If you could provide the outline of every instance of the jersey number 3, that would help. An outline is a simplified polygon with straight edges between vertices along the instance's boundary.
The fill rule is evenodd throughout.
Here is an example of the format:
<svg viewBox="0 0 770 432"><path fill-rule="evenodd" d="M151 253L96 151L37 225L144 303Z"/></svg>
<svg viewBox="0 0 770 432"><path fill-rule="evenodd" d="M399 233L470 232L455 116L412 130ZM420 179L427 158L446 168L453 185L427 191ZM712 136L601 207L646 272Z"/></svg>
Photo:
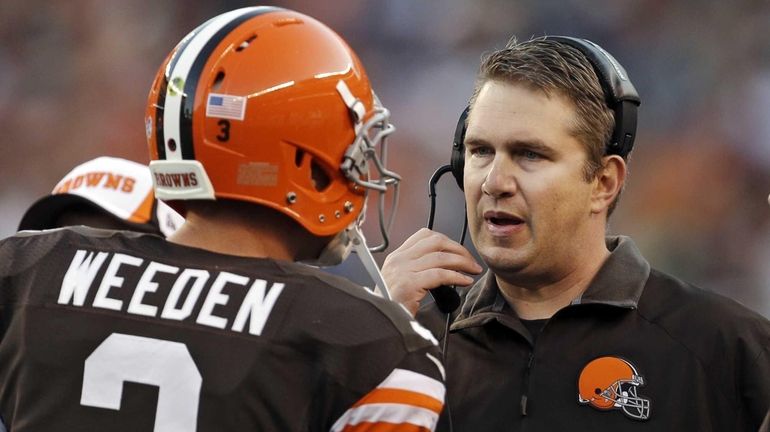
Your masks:
<svg viewBox="0 0 770 432"><path fill-rule="evenodd" d="M124 381L157 386L159 390L155 421L154 432L176 432L196 430L197 417L202 378L186 346L182 343L117 333L113 333L102 342L85 361L83 384L80 405L116 410L120 409Z"/></svg>

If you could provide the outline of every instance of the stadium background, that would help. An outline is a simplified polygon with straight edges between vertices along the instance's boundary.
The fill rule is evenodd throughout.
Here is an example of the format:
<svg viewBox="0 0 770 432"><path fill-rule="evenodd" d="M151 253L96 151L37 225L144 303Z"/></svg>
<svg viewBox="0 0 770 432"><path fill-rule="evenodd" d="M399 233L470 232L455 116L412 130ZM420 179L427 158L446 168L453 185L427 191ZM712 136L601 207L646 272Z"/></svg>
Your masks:
<svg viewBox="0 0 770 432"><path fill-rule="evenodd" d="M425 223L428 214L427 181L433 169L447 162L455 122L470 93L481 52L502 46L511 35L525 40L531 36L565 34L588 38L602 45L624 65L642 97L638 135L628 186L610 225L611 232L631 235L654 266L736 299L770 317L770 305L770 151L770 3L765 0L625 0L609 2L594 0L379 0L298 0L263 3L288 7L314 16L337 30L362 58L375 88L399 129L390 141L390 166L405 177L393 238L396 245ZM66 1L4 0L0 4L0 182L0 238L13 234L23 211L75 165L96 156L109 155L147 162L143 120L145 101L155 70L171 47L190 30L213 15L252 3L221 0L70 0ZM439 186L437 228L457 238L462 224L462 197L448 177ZM350 262L340 269L361 280L360 269Z"/></svg>

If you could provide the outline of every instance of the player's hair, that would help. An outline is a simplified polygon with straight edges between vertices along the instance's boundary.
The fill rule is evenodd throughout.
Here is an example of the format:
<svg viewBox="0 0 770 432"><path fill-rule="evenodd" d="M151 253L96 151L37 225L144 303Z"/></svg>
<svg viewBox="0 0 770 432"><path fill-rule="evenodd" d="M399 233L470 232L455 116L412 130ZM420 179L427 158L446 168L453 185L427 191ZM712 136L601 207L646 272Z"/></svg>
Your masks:
<svg viewBox="0 0 770 432"><path fill-rule="evenodd" d="M605 154L606 145L610 138L615 124L613 112L605 102L605 96L599 80L590 62L578 49L557 41L541 38L537 38L522 42L512 38L504 48L483 55L473 94L470 100L471 110L482 86L490 80L512 83L520 83L542 91L549 96L556 94L566 97L576 109L576 121L570 131L583 145L587 156L584 168L584 180L589 181L595 177L602 165L602 158ZM620 192L608 209L608 216L614 210L620 195Z"/></svg>

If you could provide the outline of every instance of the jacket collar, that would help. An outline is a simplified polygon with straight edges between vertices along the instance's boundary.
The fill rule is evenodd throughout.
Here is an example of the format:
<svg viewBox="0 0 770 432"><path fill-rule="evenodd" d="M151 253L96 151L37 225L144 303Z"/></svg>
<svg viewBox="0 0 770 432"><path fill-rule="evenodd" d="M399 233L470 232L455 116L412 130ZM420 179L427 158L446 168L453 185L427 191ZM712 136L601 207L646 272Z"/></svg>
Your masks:
<svg viewBox="0 0 770 432"><path fill-rule="evenodd" d="M636 308L650 273L650 266L630 238L623 236L607 237L606 242L610 255L581 296L572 301L572 305L583 304L602 304L616 307L632 309ZM514 320L518 321L518 317L502 296L493 273L488 270L467 293L460 312L450 328L454 330L483 324L493 319L503 321Z"/></svg>

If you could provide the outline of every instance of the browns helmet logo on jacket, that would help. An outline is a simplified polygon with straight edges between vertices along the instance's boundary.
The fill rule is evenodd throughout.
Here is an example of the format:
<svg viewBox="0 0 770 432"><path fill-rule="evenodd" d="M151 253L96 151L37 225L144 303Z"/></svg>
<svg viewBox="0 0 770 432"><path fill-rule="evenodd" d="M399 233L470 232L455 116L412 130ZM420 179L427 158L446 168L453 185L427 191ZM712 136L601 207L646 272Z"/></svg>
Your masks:
<svg viewBox="0 0 770 432"><path fill-rule="evenodd" d="M607 356L594 359L585 366L580 374L578 382L578 399L581 404L586 404L603 411L620 409L626 416L636 420L647 420L650 416L650 400L639 396L637 392L637 388L645 385L645 381L632 364L625 360L617 357Z"/></svg>

